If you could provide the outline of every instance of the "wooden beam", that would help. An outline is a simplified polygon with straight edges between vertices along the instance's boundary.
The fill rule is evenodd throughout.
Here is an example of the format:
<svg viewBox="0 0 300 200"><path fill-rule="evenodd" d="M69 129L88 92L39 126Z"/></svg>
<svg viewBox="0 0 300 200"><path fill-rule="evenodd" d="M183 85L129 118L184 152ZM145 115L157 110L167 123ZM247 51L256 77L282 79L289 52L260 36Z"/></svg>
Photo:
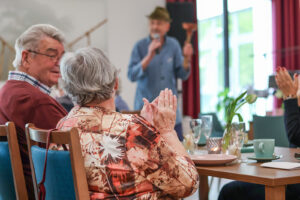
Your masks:
<svg viewBox="0 0 300 200"><path fill-rule="evenodd" d="M6 46L12 51L15 53L15 51L14 47L9 44L9 43L0 36L0 41L5 44L3 45Z"/></svg>
<svg viewBox="0 0 300 200"><path fill-rule="evenodd" d="M74 44L75 44L83 38L85 37L90 37L88 36L97 29L103 25L109 20L105 19L103 20L93 27L80 36L76 38L68 44L68 47L71 49ZM89 38L88 38L88 42L89 40Z"/></svg>

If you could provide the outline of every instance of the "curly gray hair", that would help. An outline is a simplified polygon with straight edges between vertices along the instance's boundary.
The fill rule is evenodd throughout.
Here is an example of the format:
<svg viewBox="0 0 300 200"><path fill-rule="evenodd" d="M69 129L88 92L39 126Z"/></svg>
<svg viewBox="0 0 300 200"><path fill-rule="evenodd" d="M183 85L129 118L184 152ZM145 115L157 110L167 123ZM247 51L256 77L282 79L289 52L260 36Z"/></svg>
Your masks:
<svg viewBox="0 0 300 200"><path fill-rule="evenodd" d="M60 43L64 43L65 41L63 34L55 27L51 25L47 24L38 24L30 27L18 37L15 43L16 56L13 62L14 67L18 69L21 64L22 58L22 51L25 50L31 49L32 50L36 50L38 46L41 39L46 36L54 39L60 42Z"/></svg>
<svg viewBox="0 0 300 200"><path fill-rule="evenodd" d="M71 97L73 101L82 106L95 100L100 103L111 98L113 91L118 72L116 68L112 65L104 53L100 49L89 47L77 50L75 53L66 53L61 60L60 65L60 69L63 82L62 86L65 92Z"/></svg>

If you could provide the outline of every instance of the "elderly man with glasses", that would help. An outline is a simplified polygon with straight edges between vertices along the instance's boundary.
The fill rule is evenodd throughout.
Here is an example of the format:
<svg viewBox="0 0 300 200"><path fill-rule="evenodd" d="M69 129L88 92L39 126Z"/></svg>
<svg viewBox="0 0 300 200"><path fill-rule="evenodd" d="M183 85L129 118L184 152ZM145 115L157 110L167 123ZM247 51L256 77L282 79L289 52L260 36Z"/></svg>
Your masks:
<svg viewBox="0 0 300 200"><path fill-rule="evenodd" d="M60 59L64 53L64 38L61 32L56 28L50 25L40 24L29 27L24 33L20 35L15 44L16 55L13 64L17 71L9 71L8 80L0 91L0 123L3 124L8 121L13 121L16 125L18 140L20 147L21 155L27 187L30 199L34 199L34 193L28 156L25 132L25 124L30 122L35 124L37 127L46 129L55 128L58 121L67 114L66 110L50 96L50 88L57 83L60 76L59 63Z"/></svg>

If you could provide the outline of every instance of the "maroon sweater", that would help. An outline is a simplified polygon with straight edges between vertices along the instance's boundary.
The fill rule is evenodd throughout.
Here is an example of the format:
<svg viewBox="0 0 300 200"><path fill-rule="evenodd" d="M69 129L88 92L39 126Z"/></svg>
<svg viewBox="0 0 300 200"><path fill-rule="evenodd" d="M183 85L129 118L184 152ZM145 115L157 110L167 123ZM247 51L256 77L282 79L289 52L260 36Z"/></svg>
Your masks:
<svg viewBox="0 0 300 200"><path fill-rule="evenodd" d="M33 196L32 180L26 141L25 130L25 123L33 123L36 127L40 128L47 129L55 128L58 121L66 115L68 115L66 111L57 101L47 94L44 93L37 88L30 84L24 81L10 80L5 83L5 84L0 91L0 124L4 124L8 121L14 122L16 126L19 145L20 145L21 157L26 181L26 185L32 185L27 188L31 194L28 195Z"/></svg>

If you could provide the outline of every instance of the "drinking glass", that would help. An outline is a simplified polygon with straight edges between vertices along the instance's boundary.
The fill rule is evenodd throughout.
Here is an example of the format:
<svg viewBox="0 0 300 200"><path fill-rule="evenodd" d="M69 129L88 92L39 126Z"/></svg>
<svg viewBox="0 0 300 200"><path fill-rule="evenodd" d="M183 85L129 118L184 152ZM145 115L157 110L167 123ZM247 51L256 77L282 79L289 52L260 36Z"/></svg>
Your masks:
<svg viewBox="0 0 300 200"><path fill-rule="evenodd" d="M202 120L200 119L191 119L190 124L191 129L194 137L194 141L195 145L198 145L198 143L200 140L201 136L201 132Z"/></svg>
<svg viewBox="0 0 300 200"><path fill-rule="evenodd" d="M202 122L201 129L202 134L206 137L206 141L210 136L212 131L212 116L210 115L202 115L200 118Z"/></svg>
<svg viewBox="0 0 300 200"><path fill-rule="evenodd" d="M234 123L232 124L233 132L234 142L236 147L238 151L237 150L238 156L237 154L238 158L238 161L242 161L241 158L241 150L243 146L245 138L245 124L244 122L240 122L238 123Z"/></svg>

